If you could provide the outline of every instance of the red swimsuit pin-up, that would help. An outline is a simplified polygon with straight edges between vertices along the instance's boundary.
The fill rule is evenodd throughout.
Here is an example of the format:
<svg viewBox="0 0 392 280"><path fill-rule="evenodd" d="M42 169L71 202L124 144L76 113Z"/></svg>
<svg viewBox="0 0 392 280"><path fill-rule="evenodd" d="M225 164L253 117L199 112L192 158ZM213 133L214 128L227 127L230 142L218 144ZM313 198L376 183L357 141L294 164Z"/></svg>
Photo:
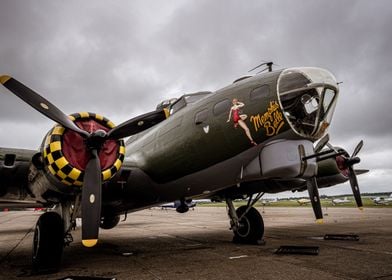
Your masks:
<svg viewBox="0 0 392 280"><path fill-rule="evenodd" d="M247 117L247 115L245 114L240 114L240 108L244 107L244 103L238 101L238 99L234 98L232 102L233 105L230 110L229 117L227 121L228 122L230 122L231 116L233 116L234 127L237 128L239 124L244 130L252 145L257 145L255 141L253 139L250 133L249 129L244 121Z"/></svg>

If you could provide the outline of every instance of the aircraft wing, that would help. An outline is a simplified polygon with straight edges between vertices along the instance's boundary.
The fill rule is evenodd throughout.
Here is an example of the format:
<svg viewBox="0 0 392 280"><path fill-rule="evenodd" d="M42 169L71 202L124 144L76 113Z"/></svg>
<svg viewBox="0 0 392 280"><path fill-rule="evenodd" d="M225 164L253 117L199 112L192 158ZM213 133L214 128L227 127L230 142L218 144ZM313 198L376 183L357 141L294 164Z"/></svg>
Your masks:
<svg viewBox="0 0 392 280"><path fill-rule="evenodd" d="M34 155L38 152L34 150L21 149L3 148L0 147L0 198L2 201L0 201L0 208L3 200L7 200L7 205L13 201L24 200L29 198L30 192L28 188L28 181L29 169Z"/></svg>
<svg viewBox="0 0 392 280"><path fill-rule="evenodd" d="M336 185L343 183L349 180L349 178L340 174L334 174L336 175L324 176L318 176L317 179L319 187L320 188L330 187ZM366 169L356 169L354 170L356 175L361 175L366 173L370 171Z"/></svg>
<svg viewBox="0 0 392 280"><path fill-rule="evenodd" d="M268 179L268 180L257 181L242 183L240 187L234 186L221 192L210 194L210 197L219 197L224 196L225 193L230 193L234 197L240 198L243 194L250 193L257 193L261 192L272 193L277 193L283 191L295 190L300 191L306 191L307 187L306 185L306 181L302 179L295 179L283 181L281 180ZM329 174L322 174L316 177L318 186L318 188L326 188L330 187L347 182L349 178L339 173L333 173ZM370 171L366 169L354 169L356 175L361 175ZM298 203L302 204L302 201L298 201ZM310 202L310 200L306 202Z"/></svg>
<svg viewBox="0 0 392 280"><path fill-rule="evenodd" d="M359 175L364 174L369 172L369 170L367 169L356 169L354 170L356 175Z"/></svg>

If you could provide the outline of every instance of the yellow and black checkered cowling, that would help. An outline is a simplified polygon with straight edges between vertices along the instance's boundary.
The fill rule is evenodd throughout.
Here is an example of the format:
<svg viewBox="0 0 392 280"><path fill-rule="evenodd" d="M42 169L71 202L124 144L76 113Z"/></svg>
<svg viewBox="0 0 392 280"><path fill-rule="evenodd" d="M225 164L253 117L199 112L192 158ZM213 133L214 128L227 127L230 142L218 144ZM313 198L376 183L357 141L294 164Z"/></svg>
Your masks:
<svg viewBox="0 0 392 280"><path fill-rule="evenodd" d="M66 157L63 152L63 136L68 130L60 125L56 125L50 130L45 139L42 148L42 154L47 171L63 184L69 186L77 186L79 187L83 185L84 170L79 169L73 166L73 165ZM102 170L102 180L106 181L110 179L119 171L125 156L125 148L123 140L117 140L117 145L116 158L113 164L109 167ZM83 111L82 113L77 113L69 116L72 121L77 122L75 121L93 120L109 130L115 126L110 120L100 115Z"/></svg>

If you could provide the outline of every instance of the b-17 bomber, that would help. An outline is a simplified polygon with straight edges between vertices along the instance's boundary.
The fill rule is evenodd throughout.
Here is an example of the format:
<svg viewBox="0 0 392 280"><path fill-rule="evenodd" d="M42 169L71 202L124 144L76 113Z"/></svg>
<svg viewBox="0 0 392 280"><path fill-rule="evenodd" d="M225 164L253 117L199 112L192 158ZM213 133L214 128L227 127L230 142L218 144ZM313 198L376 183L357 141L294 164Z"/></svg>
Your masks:
<svg viewBox="0 0 392 280"><path fill-rule="evenodd" d="M358 155L363 145L362 140L351 154L346 150L330 144L328 132L339 96L339 86L333 74L327 70L313 67L302 67L272 70L271 63L266 63L268 70L254 75L242 77L225 87L214 92L204 91L184 94L178 98L162 101L155 110L130 119L116 126L107 118L97 113L81 112L68 115L42 96L13 77L6 75L0 76L0 82L8 91L2 89L2 93L11 93L56 123L43 137L41 146L36 150L0 148L0 200L16 206L23 200L51 210L41 215L36 224L32 252L32 264L35 271L55 271L60 269L64 245L69 244L77 218L81 218L82 244L87 247L94 247L98 241L100 228L111 229L119 223L120 215L175 201L179 212L184 213L189 209L188 202L194 199L209 199L226 202L234 241L239 243L256 244L264 237L264 219L253 205L266 193L277 193L285 191L308 191L316 221L321 224L323 217L318 190L349 181L358 207L363 208L357 177L368 170L357 170L353 168L360 160ZM248 204L235 209L233 200L246 197ZM22 105L14 110L24 110Z"/></svg>

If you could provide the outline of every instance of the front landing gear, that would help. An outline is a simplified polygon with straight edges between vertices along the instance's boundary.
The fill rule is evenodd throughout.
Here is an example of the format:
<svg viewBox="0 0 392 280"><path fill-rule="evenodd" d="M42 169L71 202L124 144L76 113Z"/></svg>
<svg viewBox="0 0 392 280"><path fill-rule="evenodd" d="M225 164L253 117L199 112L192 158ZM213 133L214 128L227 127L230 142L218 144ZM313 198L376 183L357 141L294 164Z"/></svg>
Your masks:
<svg viewBox="0 0 392 280"><path fill-rule="evenodd" d="M264 231L264 225L262 217L258 211L253 207L254 204L258 199L252 203L250 203L251 197L247 206L242 206L235 210L234 206L231 199L226 199L228 207L228 214L230 218L231 228L234 234L233 241L234 243L255 244L259 245L264 243L263 239Z"/></svg>
<svg viewBox="0 0 392 280"><path fill-rule="evenodd" d="M37 222L34 234L32 262L33 266L33 271L36 273L50 273L58 271L60 267L64 241L64 224L63 220L59 214L55 212L48 212L41 215Z"/></svg>

